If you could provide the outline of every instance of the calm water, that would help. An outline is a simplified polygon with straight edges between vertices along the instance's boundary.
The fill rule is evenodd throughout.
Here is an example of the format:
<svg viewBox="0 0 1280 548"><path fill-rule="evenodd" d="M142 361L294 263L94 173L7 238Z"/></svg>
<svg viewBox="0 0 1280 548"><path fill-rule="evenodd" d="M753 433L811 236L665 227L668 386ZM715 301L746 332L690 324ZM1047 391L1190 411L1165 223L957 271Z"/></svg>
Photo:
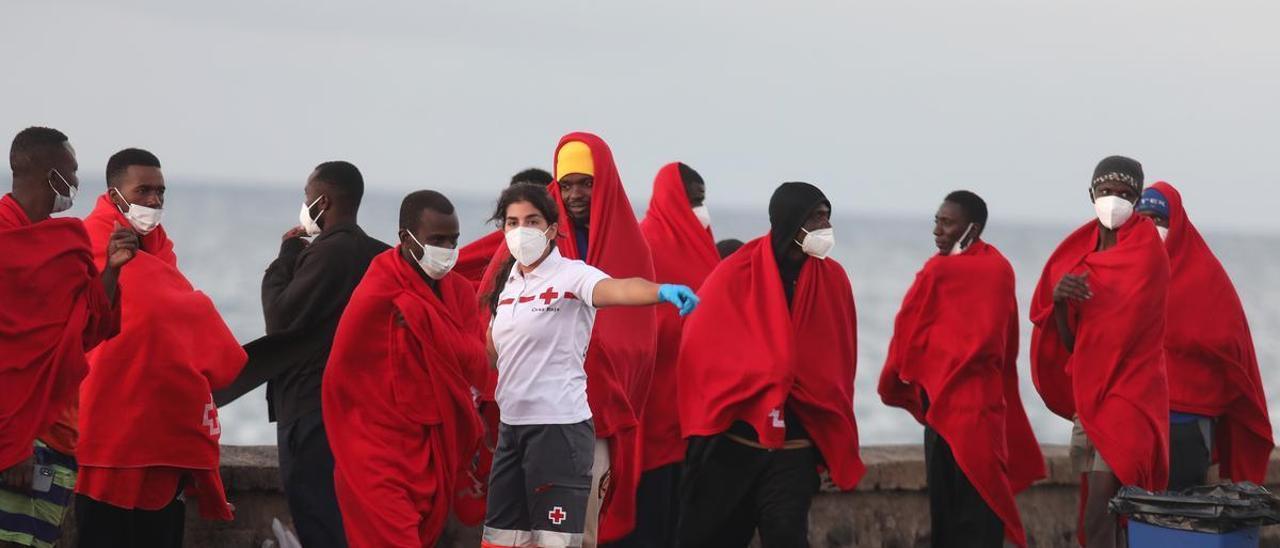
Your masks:
<svg viewBox="0 0 1280 548"><path fill-rule="evenodd" d="M210 295L241 343L260 337L264 330L259 293L262 272L277 253L281 234L295 224L302 191L244 187L197 186L171 181L164 222L178 253L181 268L195 285ZM917 219L882 218L838 210L833 219L839 244L833 254L850 272L858 308L859 356L855 404L863 444L919 442L922 430L906 412L882 406L875 389L898 306L917 269L933 251L930 204ZM1280 286L1280 237L1209 232L1205 236L1234 280L1251 323L1272 414L1280 413L1280 370ZM1026 321L1028 298L1047 256L1072 226L1003 225L996 211L985 237L1010 259L1018 276L1019 303L1023 311L1023 353L1019 364L1023 401L1040 441L1065 444L1071 425L1046 410L1031 385L1025 347L1029 342L1030 324ZM261 388L221 410L224 444L275 444L275 427L267 422L265 400ZM365 197L360 224L374 237L393 243L401 194L370 194ZM763 204L759 211L730 211L715 208L713 196L712 210L717 238L734 237L747 240L763 233L768 226ZM488 231L481 221L488 216L494 195L454 196L462 221L464 242ZM88 182L73 213L83 216L92 205Z"/></svg>

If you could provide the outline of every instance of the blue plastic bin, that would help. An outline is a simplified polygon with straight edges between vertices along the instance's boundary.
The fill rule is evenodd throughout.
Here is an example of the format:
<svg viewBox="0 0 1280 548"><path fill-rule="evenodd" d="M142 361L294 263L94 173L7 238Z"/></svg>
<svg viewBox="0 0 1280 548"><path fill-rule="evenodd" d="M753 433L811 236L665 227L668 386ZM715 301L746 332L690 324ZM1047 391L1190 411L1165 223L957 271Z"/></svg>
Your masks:
<svg viewBox="0 0 1280 548"><path fill-rule="evenodd" d="M1259 544L1259 528L1253 527L1220 534L1187 531L1165 528L1131 519L1128 523L1128 541L1130 548L1257 548Z"/></svg>

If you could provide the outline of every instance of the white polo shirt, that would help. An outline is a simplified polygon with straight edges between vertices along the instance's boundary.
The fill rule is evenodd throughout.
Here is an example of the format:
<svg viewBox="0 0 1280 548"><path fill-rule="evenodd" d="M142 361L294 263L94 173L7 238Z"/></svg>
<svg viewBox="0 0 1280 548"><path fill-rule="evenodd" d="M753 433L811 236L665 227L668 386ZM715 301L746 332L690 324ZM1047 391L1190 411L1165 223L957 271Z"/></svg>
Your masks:
<svg viewBox="0 0 1280 548"><path fill-rule="evenodd" d="M546 258L535 270L522 275L518 266L513 268L491 321L492 337L498 356L498 378L495 397L500 409L502 422L510 425L573 424L592 418L587 398L584 362L597 312L591 301L596 284L610 276L581 261L565 259L556 248Z"/></svg>

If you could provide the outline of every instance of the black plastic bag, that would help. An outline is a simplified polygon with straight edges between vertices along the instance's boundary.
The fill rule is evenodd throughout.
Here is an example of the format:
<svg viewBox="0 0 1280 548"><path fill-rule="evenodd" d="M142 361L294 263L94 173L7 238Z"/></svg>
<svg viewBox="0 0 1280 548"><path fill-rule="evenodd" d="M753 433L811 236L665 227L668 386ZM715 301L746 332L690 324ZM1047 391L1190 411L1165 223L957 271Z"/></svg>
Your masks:
<svg viewBox="0 0 1280 548"><path fill-rule="evenodd" d="M1109 503L1111 511L1141 522L1166 528L1207 533L1225 533L1245 528L1270 525L1280 523L1280 500L1265 488L1249 482L1194 487L1183 491L1156 494L1137 487L1123 487Z"/></svg>

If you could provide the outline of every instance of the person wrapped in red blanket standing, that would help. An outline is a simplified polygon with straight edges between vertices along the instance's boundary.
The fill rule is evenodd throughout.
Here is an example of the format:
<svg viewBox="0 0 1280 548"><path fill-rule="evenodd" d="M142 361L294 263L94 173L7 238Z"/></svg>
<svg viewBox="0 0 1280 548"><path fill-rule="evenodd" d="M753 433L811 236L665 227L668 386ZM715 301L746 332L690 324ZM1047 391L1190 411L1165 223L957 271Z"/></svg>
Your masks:
<svg viewBox="0 0 1280 548"><path fill-rule="evenodd" d="M1088 190L1096 217L1066 237L1049 258L1034 293L1030 308L1034 326L1031 351L1032 371L1036 389L1050 410L1075 424L1070 447L1073 463L1082 476L1080 543L1088 547L1122 546L1124 537L1116 516L1108 512L1108 501L1123 484L1155 491L1165 489L1169 470L1169 392L1165 357L1166 303L1170 286L1169 260L1154 223L1133 212L1143 188L1143 168L1137 161L1119 155L1103 159L1096 167Z"/></svg>
<svg viewBox="0 0 1280 548"><path fill-rule="evenodd" d="M453 501L478 495L473 465L483 431L474 400L489 368L475 293L469 281L452 270L458 258L459 221L452 203L439 192L424 190L408 194L400 204L399 245L375 257L343 313L323 378L324 421L335 460L335 484L348 544L353 547L435 547L451 509L464 509ZM479 522L482 504L477 501L475 514L458 516L471 525Z"/></svg>
<svg viewBox="0 0 1280 548"><path fill-rule="evenodd" d="M196 500L203 518L232 520L232 512L223 489L219 469L220 425L211 392L232 383L248 358L207 295L195 289L179 269L173 244L161 223L166 187L159 160L150 151L127 148L109 158L106 171L107 188L84 223L96 250L111 237L113 226L126 225L140 242L136 258L120 272L119 286L132 297L122 305L121 333L89 353L90 371L80 390L77 500L75 513L80 547L137 546L182 547L185 518L184 493ZM94 259L101 266L108 258L99 252Z"/></svg>
<svg viewBox="0 0 1280 548"><path fill-rule="evenodd" d="M931 538L933 547L1001 547L1006 540L1022 547L1027 544L1014 495L1045 475L1044 461L1019 396L1017 366L1019 335L1014 273L1008 261L995 247L980 239L989 219L986 203L971 191L957 191L948 195L936 213L933 235L938 252L925 263L903 300L878 386L884 404L906 409L926 427L924 443L931 516Z"/></svg>
<svg viewBox="0 0 1280 548"><path fill-rule="evenodd" d="M1265 395L1250 330L1241 302L1229 276L1189 218L1180 193L1170 184L1159 181L1144 191L1136 212L1153 220L1164 242L1171 268L1168 316L1165 339L1170 396L1170 491L1206 483L1208 469L1215 458L1220 463L1219 476L1234 481L1249 481L1261 484L1265 479L1267 464L1274 444Z"/></svg>
<svg viewBox="0 0 1280 548"><path fill-rule="evenodd" d="M0 542L26 546L49 545L56 541L75 484L76 400L79 386L88 369L84 353L119 332L122 295L118 288L119 270L136 256L137 240L125 226L114 225L107 240L98 242L107 258L102 268L95 264L89 236L79 218L50 218L71 208L78 187L76 155L65 134L52 128L32 127L16 134L8 156L12 172L12 192L0 198L0 325L0 508Z"/></svg>
<svg viewBox="0 0 1280 548"><path fill-rule="evenodd" d="M611 545L617 548L669 547L673 545L679 513L678 483L686 446L681 434L675 401L676 393L676 364L683 321L673 308L663 307L658 310L658 345L653 376L641 419L642 443L642 475L637 494L636 528L628 537ZM710 227L710 218L705 202L707 185L700 174L686 164L675 161L662 167L655 178L649 207L640 226L653 256L657 278L686 285L696 291L720 259Z"/></svg>
<svg viewBox="0 0 1280 548"><path fill-rule="evenodd" d="M677 365L677 398L682 433L689 441L681 490L681 511L677 547L747 546L758 531L762 547L801 548L808 546L808 512L820 481L818 466L826 466L836 487L852 491L866 470L860 458L853 400L857 333L853 293L847 272L828 255L834 246L830 202L818 188L806 183L785 183L775 191L769 205L770 233L749 243L722 261L702 284L700 311L686 320Z"/></svg>

